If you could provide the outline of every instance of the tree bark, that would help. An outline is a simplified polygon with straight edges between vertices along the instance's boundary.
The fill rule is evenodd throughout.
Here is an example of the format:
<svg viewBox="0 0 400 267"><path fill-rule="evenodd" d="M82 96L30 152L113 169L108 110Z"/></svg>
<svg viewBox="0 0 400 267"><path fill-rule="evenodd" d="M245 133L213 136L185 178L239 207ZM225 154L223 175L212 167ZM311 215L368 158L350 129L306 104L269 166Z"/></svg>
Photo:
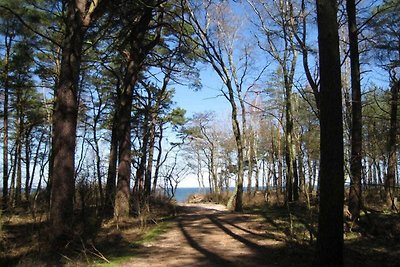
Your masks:
<svg viewBox="0 0 400 267"><path fill-rule="evenodd" d="M152 114L151 117L150 129L149 136L149 142L148 155L147 166L145 176L145 198L149 198L151 191L152 178L153 164L154 152L155 144L155 133L156 115Z"/></svg>
<svg viewBox="0 0 400 267"><path fill-rule="evenodd" d="M31 146L30 137L32 129L32 127L28 127L30 128L26 130L24 144L25 142L25 198L28 202L29 201L30 195L30 189L31 179L33 179L34 175L33 173L31 178L30 173L31 153Z"/></svg>
<svg viewBox="0 0 400 267"><path fill-rule="evenodd" d="M115 219L128 217L129 213L129 198L131 167L131 113L134 87L138 79L139 72L142 71L143 63L147 55L160 41L160 36L161 26L158 26L156 36L150 42L146 43L146 39L150 23L153 18L153 11L155 7L150 4L144 6L141 16L135 25L132 25L128 37L129 47L129 52L125 51L127 55L127 65L123 81L123 88L121 95L119 110L119 125L118 129L119 149L118 179L114 213ZM140 203L135 203L136 206Z"/></svg>
<svg viewBox="0 0 400 267"><path fill-rule="evenodd" d="M153 186L152 190L154 194L156 191L158 180L159 172L161 165L162 148L163 130L163 124L164 123L160 122L159 127L158 151L155 169L155 172L153 182Z"/></svg>
<svg viewBox="0 0 400 267"><path fill-rule="evenodd" d="M318 34L319 53L320 73L320 122L321 126L320 139L320 188L319 221L317 247L313 266L343 266L343 200L344 202L343 138L342 103L341 86L341 76L339 46L337 15L337 0L317 0L317 12Z"/></svg>
<svg viewBox="0 0 400 267"><path fill-rule="evenodd" d="M396 142L397 128L397 116L398 94L400 87L400 81L393 79L391 87L391 100L390 105L391 109L390 114L390 124L388 144L389 152L387 172L387 176L385 182L385 188L386 200L387 204L391 206L392 209L396 209L394 201L394 190L396 173L397 159L397 146Z"/></svg>
<svg viewBox="0 0 400 267"><path fill-rule="evenodd" d="M362 203L361 195L362 193L361 184L362 162L362 117L361 94L360 73L360 69L358 45L358 33L356 19L356 5L355 0L347 0L346 5L348 20L349 41L350 49L351 82L352 94L352 104L351 108L352 112L351 131L351 148L350 171L351 179L349 197L349 211L351 214L353 222L358 219L360 215L360 211Z"/></svg>
<svg viewBox="0 0 400 267"><path fill-rule="evenodd" d="M112 216L115 199L116 180L117 172L118 148L117 129L118 131L118 114L116 110L113 117L110 148L109 161L107 176L105 199L105 204L104 215L108 216Z"/></svg>
<svg viewBox="0 0 400 267"><path fill-rule="evenodd" d="M114 215L116 219L125 218L129 216L129 203L130 195L129 191L130 187L131 167L131 113L133 94L133 87L137 80L137 76L140 68L138 62L131 60L128 65L124 78L123 87L119 107L119 124L118 128L119 152L118 175L117 189L115 199Z"/></svg>
<svg viewBox="0 0 400 267"><path fill-rule="evenodd" d="M75 185L75 161L76 132L78 109L78 95L79 79L83 42L86 31L91 22L94 10L98 8L99 1L93 1L89 2L82 0L68 1L66 5L65 29L65 33L62 45L60 75L56 89L55 96L54 123L52 175L51 180L51 206L50 210L51 230L53 237L53 241L61 241L66 238L71 232L71 228L73 220L73 200Z"/></svg>
<svg viewBox="0 0 400 267"><path fill-rule="evenodd" d="M150 126L150 134L149 149L149 153L148 157L147 162L146 174L144 178L145 180L145 197L149 197L151 192L151 181L153 170L154 151L155 139L155 132L156 128L155 123L155 118L152 118L152 122Z"/></svg>
<svg viewBox="0 0 400 267"><path fill-rule="evenodd" d="M240 126L238 121L237 106L235 102L234 92L232 88L228 86L229 98L232 110L231 114L232 124L234 134L236 142L238 157L237 163L238 165L238 173L234 196L235 203L233 207L232 207L234 211L242 212L243 208L242 198L243 196L243 189L244 163L243 144L242 135L240 130Z"/></svg>
<svg viewBox="0 0 400 267"><path fill-rule="evenodd" d="M24 127L22 111L22 88L16 88L16 106L17 125L15 145L16 146L15 153L16 182L14 199L14 203L17 207L21 203L22 189L22 136L24 133Z"/></svg>
<svg viewBox="0 0 400 267"><path fill-rule="evenodd" d="M5 39L5 47L4 70L3 76L4 88L4 93L3 126L3 178L2 201L2 209L7 211L9 199L8 184L9 175L8 170L9 170L8 163L8 139L9 135L8 130L8 117L9 95L9 65L11 50L12 38L8 31L6 31L4 39Z"/></svg>

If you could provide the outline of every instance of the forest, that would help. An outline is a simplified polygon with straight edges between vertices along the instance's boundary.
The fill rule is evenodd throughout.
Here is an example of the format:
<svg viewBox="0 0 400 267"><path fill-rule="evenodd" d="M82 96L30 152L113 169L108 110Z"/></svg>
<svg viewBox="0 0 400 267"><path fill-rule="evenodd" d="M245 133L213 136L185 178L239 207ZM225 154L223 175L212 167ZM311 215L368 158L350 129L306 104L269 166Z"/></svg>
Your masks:
<svg viewBox="0 0 400 267"><path fill-rule="evenodd" d="M0 128L2 141L0 199L0 266L13 266L204 266L400 266L399 159L400 21L400 0L169 0L81 0L59 1L37 0L0 0ZM201 112L185 110L176 99L177 92L199 93L214 87L213 97L230 108L225 113L216 107L204 106ZM188 198L189 204L177 203L176 196L180 184L189 176L195 178L199 192ZM188 250L186 258L172 262L163 260L171 251L155 246L159 244L181 242L182 247L167 247L177 253ZM239 244L226 245L229 253L211 247L224 233ZM209 226L208 235L196 229L195 224Z"/></svg>

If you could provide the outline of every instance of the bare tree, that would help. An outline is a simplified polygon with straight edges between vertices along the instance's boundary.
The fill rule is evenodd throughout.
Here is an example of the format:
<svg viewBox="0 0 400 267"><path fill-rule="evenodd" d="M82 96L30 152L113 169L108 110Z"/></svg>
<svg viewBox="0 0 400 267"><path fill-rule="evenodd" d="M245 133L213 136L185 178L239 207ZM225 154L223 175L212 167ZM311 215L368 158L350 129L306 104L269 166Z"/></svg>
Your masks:
<svg viewBox="0 0 400 267"><path fill-rule="evenodd" d="M295 46L295 37L290 22L294 15L291 1L276 0L268 2L253 0L247 0L257 18L256 24L262 36L257 38L258 43L262 50L267 52L278 64L282 74L284 90L285 122L285 151L286 173L286 185L287 201L298 200L299 196L298 191L298 178L297 171L296 148L294 137L293 108L292 90L294 82L294 77L296 68L297 56L297 50Z"/></svg>
<svg viewBox="0 0 400 267"><path fill-rule="evenodd" d="M245 141L246 117L245 97L246 93L254 84L259 79L260 75L252 81L248 81L251 70L250 55L252 51L248 46L241 46L239 40L246 37L240 35L241 25L243 18L238 18L226 2L218 3L211 1L201 2L203 3L187 1L189 13L189 20L196 35L194 41L203 52L197 55L210 64L221 80L224 86L222 93L229 102L231 107L231 113L232 127L236 142L237 156L237 165L238 169L236 185L234 194L228 204L229 208L239 211L242 211L243 180L244 176ZM237 55L236 51L242 51L242 55Z"/></svg>

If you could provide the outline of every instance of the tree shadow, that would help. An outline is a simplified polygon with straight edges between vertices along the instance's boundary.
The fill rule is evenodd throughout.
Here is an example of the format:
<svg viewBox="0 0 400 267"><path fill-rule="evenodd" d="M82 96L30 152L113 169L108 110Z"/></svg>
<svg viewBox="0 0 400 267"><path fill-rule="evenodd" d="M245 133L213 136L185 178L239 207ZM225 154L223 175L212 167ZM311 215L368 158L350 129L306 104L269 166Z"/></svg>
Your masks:
<svg viewBox="0 0 400 267"><path fill-rule="evenodd" d="M181 218L178 222L178 225L182 233L190 246L199 252L212 264L216 266L222 266L233 267L237 266L231 261L225 259L217 254L210 251L203 247L197 242L192 237L188 232L183 225Z"/></svg>
<svg viewBox="0 0 400 267"><path fill-rule="evenodd" d="M208 218L218 227L224 232L228 235L232 237L236 240L242 243L248 247L253 250L257 253L262 254L268 253L268 251L263 247L241 236L236 234L223 225L215 216L208 215L207 218Z"/></svg>
<svg viewBox="0 0 400 267"><path fill-rule="evenodd" d="M179 220L179 227L186 240L190 246L206 258L208 264L201 264L196 266L287 266L309 266L312 259L312 248L304 246L298 246L284 242L265 245L259 245L254 240L262 241L268 239L277 239L267 234L263 234L257 233L247 229L236 224L249 221L249 218L244 218L240 215L234 216L234 218L222 218L227 216L231 213L223 212L220 213L207 213L202 216L192 214L183 216ZM222 231L227 237L232 238L246 247L250 249L250 253L242 252L224 255L224 250L215 249L215 244L209 243L213 241L207 240L207 236L201 236L203 232L203 228L210 229L209 235L217 234L217 231ZM236 233L231 230L227 226L233 227L245 233L244 236ZM200 236L196 237L198 233ZM233 246L237 249L239 247Z"/></svg>

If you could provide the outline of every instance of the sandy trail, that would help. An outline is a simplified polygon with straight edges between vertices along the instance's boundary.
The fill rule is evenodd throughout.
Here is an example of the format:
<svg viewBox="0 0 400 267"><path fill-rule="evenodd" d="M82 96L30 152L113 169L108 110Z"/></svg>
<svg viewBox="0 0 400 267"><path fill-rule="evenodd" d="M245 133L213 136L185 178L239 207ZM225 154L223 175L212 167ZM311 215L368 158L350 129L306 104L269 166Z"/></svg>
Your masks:
<svg viewBox="0 0 400 267"><path fill-rule="evenodd" d="M162 235L155 241L150 242L144 245L144 248L140 249L131 261L127 262L122 266L160 266L164 267L175 266L277 266L278 259L283 256L281 252L283 242L268 238L262 226L256 215L231 213L227 211L225 207L221 205L209 204L182 204L180 207L180 214L174 222L173 227L166 233Z"/></svg>

